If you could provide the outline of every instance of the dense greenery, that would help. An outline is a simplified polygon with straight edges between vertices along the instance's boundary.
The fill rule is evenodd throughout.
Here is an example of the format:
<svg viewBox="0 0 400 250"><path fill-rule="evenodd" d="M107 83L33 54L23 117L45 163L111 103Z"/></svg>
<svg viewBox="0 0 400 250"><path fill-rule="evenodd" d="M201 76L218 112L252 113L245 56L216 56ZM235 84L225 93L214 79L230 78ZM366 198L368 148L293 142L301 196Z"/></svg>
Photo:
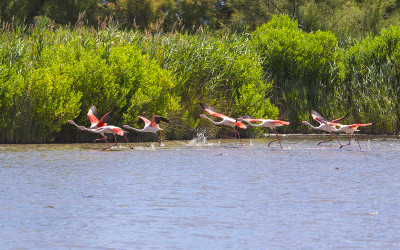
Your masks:
<svg viewBox="0 0 400 250"><path fill-rule="evenodd" d="M198 101L210 103L232 115L243 115L251 112L255 115L277 117L278 111L265 97L265 93L271 88L271 84L265 81L258 53L247 46L249 38L236 35L214 36L202 30L199 35L192 35L176 33L163 35L159 34L155 35L129 31L121 32L111 23L98 30L88 28L79 23L74 29L64 28L55 29L52 23L47 20L41 20L37 26L13 28L9 26L3 26L4 31L0 39L0 53L1 57L0 76L1 80L0 91L1 98L0 109L1 114L2 142L36 142L49 141L55 138L62 141L85 140L92 137L87 133L78 132L70 126L61 126L69 119L73 119L79 124L88 124L86 113L91 105L95 104L100 112L105 113L113 108L118 110L110 122L120 126L124 123L135 123L138 115L145 115L149 117L154 114L167 116L171 121L171 125L165 133L168 138L189 138L195 134L200 112Z"/></svg>
<svg viewBox="0 0 400 250"><path fill-rule="evenodd" d="M326 31L307 32L299 28L298 22L287 15L278 15L251 33L215 32L200 28L194 33L178 30L166 33L162 32L160 27L152 31L121 30L119 26L110 20L99 23L98 28L89 27L79 20L75 26L58 26L48 18L38 18L35 25L28 26L2 23L0 38L0 142L7 143L62 141L86 141L95 137L64 123L69 119L73 119L79 124L88 125L87 111L92 104L96 105L101 115L112 109L117 110L110 123L120 126L124 124L134 125L139 114L149 117L154 114L166 116L171 120L164 134L169 139L191 139L200 129L207 127L208 136L232 135L231 129L213 126L210 122L198 117L203 112L197 103L205 102L231 116L245 115L298 121L309 119L309 110L314 109L330 119L350 112L347 122L367 122L376 121L377 125L362 131L393 134L400 131L399 97L400 85L400 29L397 25L382 29L378 35L370 35L362 39L338 39L332 32ZM307 126L288 126L286 132L310 131ZM251 129L242 131L242 135L254 136L262 130ZM131 136L136 140L151 138L132 132Z"/></svg>
<svg viewBox="0 0 400 250"><path fill-rule="evenodd" d="M373 121L377 122L377 126L371 130L381 133L393 133L399 130L399 102L400 80L399 65L400 41L400 27L391 27L381 30L380 36L370 36L360 41L352 41L345 46L341 47L333 33L319 31L307 33L299 29L297 22L292 20L287 16L276 16L269 23L265 24L256 30L253 35L253 42L263 54L264 59L263 66L269 77L274 83L274 93L272 102L278 105L279 110L289 120L307 119L310 109L317 109L328 117L337 117L347 113L351 114L354 122L364 122Z"/></svg>
<svg viewBox="0 0 400 250"><path fill-rule="evenodd" d="M338 37L355 36L364 36L370 33L376 36L382 28L392 25L400 25L400 0L250 0L116 0L1 0L0 5L0 20L4 22L23 22L27 24L33 23L38 16L45 16L53 20L58 24L64 25L77 23L80 14L85 13L86 25L93 26L99 26L99 21L109 17L118 22L125 28L155 29L156 23L160 23L164 31L174 30L177 25L189 31L195 30L201 25L213 30L228 29L241 32L246 30L251 31L271 20L274 15L286 14L298 21L300 28L308 32L320 30L334 32Z"/></svg>

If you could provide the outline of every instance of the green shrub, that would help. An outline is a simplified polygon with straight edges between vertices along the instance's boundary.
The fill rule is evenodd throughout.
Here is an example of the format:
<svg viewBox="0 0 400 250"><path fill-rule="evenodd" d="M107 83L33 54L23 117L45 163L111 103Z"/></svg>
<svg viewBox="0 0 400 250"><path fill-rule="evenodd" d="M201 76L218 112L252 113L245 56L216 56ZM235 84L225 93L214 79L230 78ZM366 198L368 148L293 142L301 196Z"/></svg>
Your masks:
<svg viewBox="0 0 400 250"><path fill-rule="evenodd" d="M287 119L300 119L308 116L309 110L318 108L323 110L330 105L328 102L333 89L332 82L332 65L336 65L340 68L340 55L337 51L337 41L335 37L332 33L319 31L307 33L299 29L296 21L292 20L286 15L274 16L270 22L256 29L252 36L252 40L254 45L262 54L264 58L263 64L264 70L269 78L273 80L273 103L277 103L281 113L286 114Z"/></svg>
<svg viewBox="0 0 400 250"><path fill-rule="evenodd" d="M181 97L182 110L180 114L181 118L176 121L181 124L181 129L192 137L194 128L198 127L200 121L202 126L209 124L199 119L199 114L204 112L197 103L205 102L217 109L223 110L225 114L234 117L241 115L250 115L260 117L275 118L278 114L277 108L271 104L267 95L271 90L271 83L265 81L259 54L249 44L249 36L230 34L216 35L201 29L196 35L174 33L160 36L146 37L140 42L143 49L163 67L175 73L178 83L175 89L177 95ZM178 138L187 138L182 134Z"/></svg>

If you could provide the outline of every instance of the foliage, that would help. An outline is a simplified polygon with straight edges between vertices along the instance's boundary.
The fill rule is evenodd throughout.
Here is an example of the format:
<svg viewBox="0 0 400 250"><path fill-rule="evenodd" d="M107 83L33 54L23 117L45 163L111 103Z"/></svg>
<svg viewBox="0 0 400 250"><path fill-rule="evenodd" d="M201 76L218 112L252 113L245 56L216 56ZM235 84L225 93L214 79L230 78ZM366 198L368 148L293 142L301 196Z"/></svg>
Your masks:
<svg viewBox="0 0 400 250"><path fill-rule="evenodd" d="M12 36L11 42L5 34L2 38L5 42L1 50L2 59L1 70L1 101L0 108L2 114L0 127L5 131L1 140L7 142L41 142L51 140L56 132L59 132L66 120L76 118L76 123L86 125L88 122L86 112L92 104L96 105L100 114L104 114L110 110L117 108L118 112L114 115L114 120L130 122L143 112L156 113L163 115L176 109L179 99L175 98L171 90L175 83L173 76L167 71L160 68L150 60L132 45L109 34L117 35L112 29L93 32L85 28L79 27L72 31L60 29L53 31L49 30L46 21L41 25ZM19 45L23 40L25 44Z"/></svg>
<svg viewBox="0 0 400 250"><path fill-rule="evenodd" d="M337 41L333 33L320 31L308 33L298 29L298 25L296 21L291 20L286 14L279 16L275 16L268 24L264 24L253 33L253 43L262 53L264 57L263 67L273 81L274 87L273 103L279 103L278 107L283 114L290 119L298 119L298 116L303 117L314 107L325 108L327 100L332 92L332 86L329 85L331 76L331 65L334 65L338 59L338 55L336 51Z"/></svg>
<svg viewBox="0 0 400 250"><path fill-rule="evenodd" d="M0 142L7 143L47 142L52 141L91 141L95 135L79 131L71 125L65 125L66 120L73 119L79 124L88 126L87 111L92 104L97 106L100 116L113 109L117 110L109 123L119 126L126 124L134 125L139 114L150 118L153 114L164 115L171 121L170 125L164 125L166 137L170 139L190 139L205 127L212 138L232 134L231 128L217 127L198 116L204 112L197 103L204 102L232 117L248 115L260 118L277 118L294 121L310 119L309 110L314 109L330 119L349 113L346 123L378 122L364 131L376 133L398 133L400 129L399 99L400 29L396 25L381 30L377 36L337 38L331 31L306 32L299 28L298 22L287 15L279 15L250 34L225 31L215 32L200 27L194 33L181 30L164 33L160 25L149 31L119 30L120 26L109 19L99 24L98 28L88 27L80 18L75 26L59 26L47 18L36 18L36 24L28 26L16 23L2 23L0 38ZM309 131L307 127L291 125L286 128L286 132ZM258 136L261 130L244 130L241 134L245 136ZM141 136L132 131L131 136Z"/></svg>
<svg viewBox="0 0 400 250"><path fill-rule="evenodd" d="M399 103L398 95L399 91L399 52L400 32L399 27L392 27L382 30L380 36L372 36L360 41L351 42L344 48L339 48L337 39L332 33L319 31L306 33L298 29L297 22L286 15L281 15L273 18L269 23L262 26L253 33L253 43L264 55L264 68L274 83L274 94L272 102L278 105L279 111L291 120L300 120L307 119L309 110L318 107L318 111L329 117L338 117L347 113L352 114L347 122L378 122L374 131L382 133L393 133L399 130L399 121L398 117Z"/></svg>
<svg viewBox="0 0 400 250"><path fill-rule="evenodd" d="M252 31L271 20L274 15L285 14L298 21L300 29L308 32L320 30L333 32L337 37L358 36L364 37L369 34L378 35L380 30L391 25L400 25L400 1L396 0L274 0L254 0L250 1L242 0L78 0L1 0L0 5L0 21L11 22L22 22L27 25L35 23L35 19L39 16L46 16L55 21L56 24L75 24L83 12L88 26L99 26L99 21L110 18L119 22L122 28L131 28L143 30L151 30L159 24L165 32L173 30L178 26L187 31L193 32L200 27L206 27L211 30L217 30L226 29L238 32Z"/></svg>
<svg viewBox="0 0 400 250"><path fill-rule="evenodd" d="M265 81L259 55L255 50L248 46L250 39L246 36L241 36L234 34L226 34L218 36L204 30L199 30L197 35L192 35L176 33L159 37L155 36L144 41L143 47L161 66L175 73L178 79L178 83L176 87L176 94L180 96L184 109L188 111L186 119L190 126L196 127L199 113L199 101L207 103L218 109L224 110L227 115L237 116L242 115L251 115L261 117L277 117L278 111L265 96L271 91L271 84Z"/></svg>

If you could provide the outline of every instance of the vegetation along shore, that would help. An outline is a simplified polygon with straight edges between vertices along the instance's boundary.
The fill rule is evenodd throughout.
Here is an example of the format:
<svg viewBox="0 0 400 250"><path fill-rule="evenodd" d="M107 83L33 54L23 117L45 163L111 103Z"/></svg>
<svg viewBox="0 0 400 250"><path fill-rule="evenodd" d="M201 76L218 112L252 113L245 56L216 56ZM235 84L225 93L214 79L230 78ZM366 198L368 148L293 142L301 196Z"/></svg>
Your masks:
<svg viewBox="0 0 400 250"><path fill-rule="evenodd" d="M66 123L70 119L81 125L88 126L87 110L94 104L102 115L111 110L116 110L108 123L120 127L124 124L136 125L139 116L150 117L155 114L164 117L170 121L164 126L163 139L191 139L199 132L205 131L210 138L232 135L232 130L223 126L216 126L199 116L205 112L198 103L206 103L230 117L248 116L299 122L279 129L281 133L314 133L310 127L302 125L301 121L311 121L310 110L315 110L327 117L340 117L348 113L347 124L374 122L374 126L363 127L363 133L397 135L400 129L400 26L390 25L381 28L375 32L356 36L337 34L329 30L305 30L298 20L288 14L279 14L251 29L241 30L208 28L205 24L189 30L179 23L168 31L163 30L161 22L147 29L125 27L111 18L105 19L95 26L88 25L83 14L74 25L58 24L52 19L42 16L35 18L30 24L14 21L2 21L0 28L0 143L84 142L91 141L96 135L81 132ZM252 128L240 131L241 137L258 137L265 131L261 128ZM154 140L154 136L130 131L129 137L134 141Z"/></svg>

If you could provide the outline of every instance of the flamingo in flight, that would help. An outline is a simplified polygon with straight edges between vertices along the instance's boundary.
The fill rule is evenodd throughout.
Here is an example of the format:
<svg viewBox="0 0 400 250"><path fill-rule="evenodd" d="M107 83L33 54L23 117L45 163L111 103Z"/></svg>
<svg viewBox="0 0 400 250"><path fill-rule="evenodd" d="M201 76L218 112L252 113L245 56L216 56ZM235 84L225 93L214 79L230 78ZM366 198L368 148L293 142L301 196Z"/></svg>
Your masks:
<svg viewBox="0 0 400 250"><path fill-rule="evenodd" d="M358 143L360 150L362 150L359 142L357 137L355 136L354 132L359 131L361 131L356 128L361 127L363 127L372 125L375 123L359 124L355 124L345 125L337 123L323 122L328 124L331 126L339 126L339 129L334 128L333 132L342 132L348 135L349 136L349 140L348 144L344 144L339 147L341 148L345 146L350 145L352 135L353 137L353 134L355 138Z"/></svg>
<svg viewBox="0 0 400 250"><path fill-rule="evenodd" d="M140 116L138 116L139 118L138 124L140 124L144 123L144 127L143 129L139 129L131 127L128 125L123 125L123 128L126 128L134 130L140 132L149 132L153 133L157 136L159 144L161 145L161 134L163 129L159 127L159 124L161 121L169 123L169 120L161 116L155 115L153 115L152 120L153 121L151 121L144 117ZM157 134L157 131L160 131L160 135Z"/></svg>
<svg viewBox="0 0 400 250"><path fill-rule="evenodd" d="M107 125L108 124L104 122L105 118L111 116L114 111L115 110L112 110L107 113L99 120L98 119L96 116L97 116L97 108L93 105L92 105L89 110L87 114L91 123L90 129L93 129L100 128Z"/></svg>
<svg viewBox="0 0 400 250"><path fill-rule="evenodd" d="M256 127L261 127L270 128L275 134L277 138L278 139L272 140L274 141L269 142L268 146L269 148L270 144L276 141L279 141L279 143L282 149L283 149L279 136L276 130L276 127L287 125L290 125L290 122L283 121L279 120L267 119L257 119L252 117L246 116L238 118L238 119L247 123L251 126ZM261 122L258 124L253 124L253 122Z"/></svg>
<svg viewBox="0 0 400 250"><path fill-rule="evenodd" d="M242 122L229 117L217 111L211 107L206 104L202 103L200 103L200 105L207 113L211 115L222 119L222 121L216 122L211 119L208 117L202 114L199 116L202 118L208 119L209 120L216 125L227 125L232 127L234 131L235 136L235 140L236 139L238 135L242 148L243 146L239 133L235 128L235 126L238 126L239 128L246 129L246 125Z"/></svg>
<svg viewBox="0 0 400 250"><path fill-rule="evenodd" d="M326 119L323 117L317 112L313 110L310 111L312 112L310 112L313 119L319 123L319 126L317 127L313 126L313 125L306 121L302 121L302 125L303 124L307 125L316 130L320 130L329 132L330 136L330 140L322 141L317 144L318 145L320 145L322 143L328 142L333 140L332 135L335 136L340 146L341 144L338 138L333 132L336 128L334 125L330 125L330 124L341 120L348 116L348 115L343 116L339 118L335 119L331 121Z"/></svg>
<svg viewBox="0 0 400 250"><path fill-rule="evenodd" d="M105 123L105 120L109 118L114 112L114 110L112 110L107 113L99 120L97 117L97 109L93 104L89 109L87 115L91 123L89 130L90 129L94 129L101 128L107 125L107 123ZM102 140L106 141L107 145L109 145L107 138L108 137L103 134L102 135L103 137L99 139L94 140L94 143ZM78 126L78 128L83 126L79 126L75 124L74 125ZM92 132L96 133L97 132L91 131ZM87 128L83 127L84 128L87 130Z"/></svg>
<svg viewBox="0 0 400 250"><path fill-rule="evenodd" d="M87 127L77 125L74 121L70 120L67 121L67 122L77 127L78 129L101 134L103 137L103 139L98 139L93 142L95 142L99 140L105 140L108 146L104 148L103 147L103 151L118 144L117 140L116 135L123 136L124 136L128 144L131 149L134 149L130 144L128 140L126 135L128 132L123 130L120 128L115 126L109 125L105 125L99 128L91 129L93 128L85 128ZM104 134L109 133L114 134L115 141L115 145L109 145L107 138Z"/></svg>

